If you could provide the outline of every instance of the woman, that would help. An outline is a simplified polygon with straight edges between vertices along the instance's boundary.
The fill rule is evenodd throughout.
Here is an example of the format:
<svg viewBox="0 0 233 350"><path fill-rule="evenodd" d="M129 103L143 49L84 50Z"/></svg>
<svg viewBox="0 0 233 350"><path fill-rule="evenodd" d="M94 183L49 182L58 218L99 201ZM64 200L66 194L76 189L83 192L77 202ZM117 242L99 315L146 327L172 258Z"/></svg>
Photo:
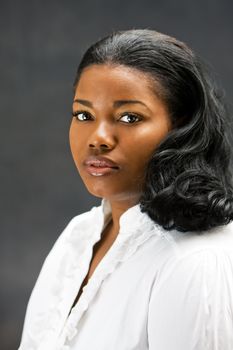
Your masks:
<svg viewBox="0 0 233 350"><path fill-rule="evenodd" d="M230 147L226 136L227 123L226 114L220 97L203 65L193 52L183 43L173 38L154 31L145 29L116 32L92 45L84 55L78 69L74 85L73 116L70 129L70 145L75 164L88 191L95 196L102 198L101 205L73 218L61 235L46 259L28 304L20 350L49 350L58 349L87 350L91 349L102 350L176 350L206 349L233 350L233 237L233 206L231 176L229 168L230 158Z"/></svg>

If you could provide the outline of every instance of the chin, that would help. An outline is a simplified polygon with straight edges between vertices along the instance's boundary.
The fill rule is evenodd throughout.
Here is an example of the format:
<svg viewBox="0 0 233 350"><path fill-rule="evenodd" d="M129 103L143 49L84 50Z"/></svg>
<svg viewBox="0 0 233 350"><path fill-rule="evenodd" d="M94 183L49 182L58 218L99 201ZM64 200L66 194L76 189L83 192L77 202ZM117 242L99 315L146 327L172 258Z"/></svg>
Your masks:
<svg viewBox="0 0 233 350"><path fill-rule="evenodd" d="M106 191L102 189L96 190L96 189L94 190L87 187L88 192L92 195L99 198L111 198L115 197L115 195Z"/></svg>
<svg viewBox="0 0 233 350"><path fill-rule="evenodd" d="M118 191L114 191L110 192L111 191L106 191L106 187L105 189L102 188L97 190L95 187L95 189L86 187L89 193L94 196L100 198L104 198L112 202L117 201L115 202L128 201L136 201L139 199L140 195L138 192Z"/></svg>

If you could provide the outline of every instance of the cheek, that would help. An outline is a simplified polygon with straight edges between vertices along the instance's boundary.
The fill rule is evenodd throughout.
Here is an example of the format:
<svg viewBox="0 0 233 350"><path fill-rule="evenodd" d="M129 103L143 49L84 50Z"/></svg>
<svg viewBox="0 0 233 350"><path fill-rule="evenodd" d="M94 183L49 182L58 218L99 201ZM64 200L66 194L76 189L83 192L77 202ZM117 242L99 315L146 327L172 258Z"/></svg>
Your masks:
<svg viewBox="0 0 233 350"><path fill-rule="evenodd" d="M171 126L169 121L168 120L164 118L164 119L156 121L157 122L153 121L149 123L148 123L142 128L140 130L138 137L139 137L141 142L143 142L143 141L151 147L158 145L166 136L171 129Z"/></svg>
<svg viewBox="0 0 233 350"><path fill-rule="evenodd" d="M69 139L70 145L74 143L74 124L73 119L70 125L69 132Z"/></svg>
<svg viewBox="0 0 233 350"><path fill-rule="evenodd" d="M73 120L70 126L69 133L69 141L73 148L75 148L79 147L79 144L82 143L82 139L84 136L83 137L83 132L80 132L77 128L77 126Z"/></svg>
<svg viewBox="0 0 233 350"><path fill-rule="evenodd" d="M162 125L161 124L157 126L150 125L142 129L136 133L130 139L130 145L128 145L128 150L129 150L128 154L129 158L134 158L133 162L138 166L142 165L145 166L155 151L158 146L165 138L168 134L169 130L166 124Z"/></svg>
<svg viewBox="0 0 233 350"><path fill-rule="evenodd" d="M78 139L77 134L77 132L75 127L74 122L72 122L70 127L69 134L69 142L72 155L75 162L76 163L77 163L79 158L80 152L82 148L79 145L81 141L80 136Z"/></svg>

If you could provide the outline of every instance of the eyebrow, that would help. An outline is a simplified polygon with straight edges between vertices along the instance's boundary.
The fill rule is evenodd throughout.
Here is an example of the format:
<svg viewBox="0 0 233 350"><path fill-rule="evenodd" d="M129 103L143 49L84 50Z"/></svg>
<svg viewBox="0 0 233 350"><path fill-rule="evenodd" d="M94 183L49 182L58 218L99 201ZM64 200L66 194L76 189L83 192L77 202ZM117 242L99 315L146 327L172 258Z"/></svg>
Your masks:
<svg viewBox="0 0 233 350"><path fill-rule="evenodd" d="M118 101L114 101L113 106L114 108L118 108L125 104L141 104L147 108L149 109L146 104L141 101L137 100L116 100ZM93 107L92 103L90 101L81 99L75 99L73 102L75 103L76 102L84 105L91 108Z"/></svg>

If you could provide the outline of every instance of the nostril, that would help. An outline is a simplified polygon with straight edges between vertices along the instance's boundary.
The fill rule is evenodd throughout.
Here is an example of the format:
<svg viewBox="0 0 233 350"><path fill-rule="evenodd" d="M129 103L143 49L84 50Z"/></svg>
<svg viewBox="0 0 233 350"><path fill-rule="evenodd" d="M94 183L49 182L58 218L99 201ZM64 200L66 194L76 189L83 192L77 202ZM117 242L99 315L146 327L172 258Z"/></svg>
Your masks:
<svg viewBox="0 0 233 350"><path fill-rule="evenodd" d="M99 147L102 148L109 148L109 146L105 144L100 144ZM89 147L94 148L98 147L98 145L90 144L89 143Z"/></svg>

